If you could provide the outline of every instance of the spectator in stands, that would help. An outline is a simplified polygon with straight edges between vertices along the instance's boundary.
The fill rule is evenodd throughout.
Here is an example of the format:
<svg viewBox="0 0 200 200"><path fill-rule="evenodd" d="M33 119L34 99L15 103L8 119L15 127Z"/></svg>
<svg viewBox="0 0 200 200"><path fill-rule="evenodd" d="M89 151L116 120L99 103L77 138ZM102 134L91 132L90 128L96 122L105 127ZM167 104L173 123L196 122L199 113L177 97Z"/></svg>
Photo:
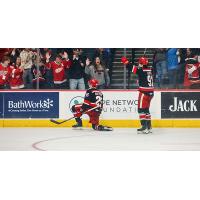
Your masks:
<svg viewBox="0 0 200 200"><path fill-rule="evenodd" d="M21 49L17 48L13 48L12 52L10 54L11 64L13 65L17 64L16 63L17 58L19 60L18 56L19 58L21 51ZM20 65L21 63L21 58L20 60Z"/></svg>
<svg viewBox="0 0 200 200"><path fill-rule="evenodd" d="M195 89L199 89L200 87L200 64L198 63L192 63L189 61L190 62L186 64L185 80L184 84L185 88Z"/></svg>
<svg viewBox="0 0 200 200"><path fill-rule="evenodd" d="M72 64L70 68L69 69L68 73L69 77L69 86L71 90L79 89L81 90L85 90L84 73L84 66L85 68L83 61L80 57L80 49L73 49L73 55Z"/></svg>
<svg viewBox="0 0 200 200"><path fill-rule="evenodd" d="M45 89L46 87L46 81L45 77L46 71L45 61L40 58L42 57L38 56L37 57L34 61L34 63L32 67L33 81L32 79L33 84L33 88L36 89Z"/></svg>
<svg viewBox="0 0 200 200"><path fill-rule="evenodd" d="M200 64L198 60L198 56L196 55L194 49L192 52L192 49L188 48L187 47L186 53L186 57L185 62L186 60L185 71L184 84L185 88L189 88L193 89L200 88Z"/></svg>
<svg viewBox="0 0 200 200"><path fill-rule="evenodd" d="M53 72L50 68L46 67L45 70L45 83L46 81L45 87L46 89L50 89L54 88L53 76ZM42 48L41 47L40 52L41 61L45 63L45 67L46 65L46 55L49 55L50 56L49 61L49 62L53 62L55 60L55 56L53 59L52 52L49 48Z"/></svg>
<svg viewBox="0 0 200 200"><path fill-rule="evenodd" d="M110 52L108 48L107 49L103 48L97 48L94 55L94 60L95 62L95 58L98 57L99 57L102 63L107 68L109 61L109 54Z"/></svg>
<svg viewBox="0 0 200 200"><path fill-rule="evenodd" d="M10 58L8 56L4 56L2 59L2 62L0 64L0 89L6 89L10 87L8 87L9 75L9 70Z"/></svg>
<svg viewBox="0 0 200 200"><path fill-rule="evenodd" d="M179 48L177 52L178 58L178 62L177 77L177 84L178 88L183 88L184 78L185 74L185 70L186 60L185 62L186 56L186 49L184 48Z"/></svg>
<svg viewBox="0 0 200 200"><path fill-rule="evenodd" d="M23 77L23 81L25 85L25 88L29 88L28 89L32 88L32 81L33 77L31 69L33 64L32 60L33 58L33 53L30 49L26 48L20 53L21 62L21 66L22 66L24 70Z"/></svg>
<svg viewBox="0 0 200 200"><path fill-rule="evenodd" d="M63 58L59 55L56 56L55 61L50 62L51 55L50 55L48 51L46 54L46 67L51 70L52 70L53 74L53 78L54 86L56 89L66 89L66 81L67 83L66 70L68 70L69 69L71 65L71 61L68 58L68 54L65 52L63 56Z"/></svg>
<svg viewBox="0 0 200 200"><path fill-rule="evenodd" d="M88 83L88 81L93 78L92 77L93 74L91 73L93 68L95 67L92 65L92 59L88 57L87 57L86 61L85 70L85 82ZM86 83L86 88L89 88L88 84L87 85Z"/></svg>
<svg viewBox="0 0 200 200"><path fill-rule="evenodd" d="M157 85L159 88L163 88L165 80L167 79L167 66L166 49L164 48L160 48L156 49L154 58L154 62L156 69L156 73Z"/></svg>
<svg viewBox="0 0 200 200"><path fill-rule="evenodd" d="M23 81L23 71L24 71L21 65L21 59L22 58L18 57L16 58L16 62L9 67L9 84L11 89L23 89L25 87Z"/></svg>
<svg viewBox="0 0 200 200"><path fill-rule="evenodd" d="M167 63L168 71L169 83L168 87L171 88L176 88L177 86L177 78L178 62L178 54L177 50L179 49L176 48L169 48L167 51Z"/></svg>
<svg viewBox="0 0 200 200"><path fill-rule="evenodd" d="M86 72L89 76L91 78L93 78L99 81L99 85L98 88L101 89L109 88L110 82L110 78L108 72L105 67L102 63L99 57L96 57L95 60L94 65L90 65L90 63L88 62L85 64L87 65L85 73Z"/></svg>

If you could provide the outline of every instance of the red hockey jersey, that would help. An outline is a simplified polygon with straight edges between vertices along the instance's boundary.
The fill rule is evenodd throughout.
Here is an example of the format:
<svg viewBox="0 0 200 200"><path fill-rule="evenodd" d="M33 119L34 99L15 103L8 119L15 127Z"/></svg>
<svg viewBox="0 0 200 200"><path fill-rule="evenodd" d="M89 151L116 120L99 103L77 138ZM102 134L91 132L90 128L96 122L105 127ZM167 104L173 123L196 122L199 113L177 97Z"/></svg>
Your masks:
<svg viewBox="0 0 200 200"><path fill-rule="evenodd" d="M7 83L8 83L9 77L9 67L5 67L1 65L3 64L0 64L0 86L2 86Z"/></svg>
<svg viewBox="0 0 200 200"><path fill-rule="evenodd" d="M23 70L19 68L16 66L10 66L9 69L9 80L10 88L13 89L20 89L24 88L23 77Z"/></svg>
<svg viewBox="0 0 200 200"><path fill-rule="evenodd" d="M52 69L53 73L54 84L61 84L67 81L66 78L65 74L65 70L69 68L71 65L71 61L69 60L64 60L66 61L62 61L61 64L56 63L55 61L47 63L46 64L47 68Z"/></svg>
<svg viewBox="0 0 200 200"><path fill-rule="evenodd" d="M200 63L195 63L197 64L186 64L185 70L184 85L186 87L187 87L193 84L193 81L197 81L200 80Z"/></svg>
<svg viewBox="0 0 200 200"><path fill-rule="evenodd" d="M139 87L139 91L144 92L152 92L154 91L153 82L153 75L152 68L150 67L143 67L133 66L132 71L133 73L138 75L138 81Z"/></svg>

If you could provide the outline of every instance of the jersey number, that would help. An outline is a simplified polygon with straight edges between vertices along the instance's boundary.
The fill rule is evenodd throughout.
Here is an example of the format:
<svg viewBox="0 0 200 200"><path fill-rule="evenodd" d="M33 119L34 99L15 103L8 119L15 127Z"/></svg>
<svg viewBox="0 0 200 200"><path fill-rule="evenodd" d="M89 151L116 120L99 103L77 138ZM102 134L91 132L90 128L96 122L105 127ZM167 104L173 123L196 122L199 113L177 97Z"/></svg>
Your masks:
<svg viewBox="0 0 200 200"><path fill-rule="evenodd" d="M101 107L102 105L102 97L100 96L96 96L96 103L98 107Z"/></svg>
<svg viewBox="0 0 200 200"><path fill-rule="evenodd" d="M149 85L151 87L153 87L153 78L151 74L147 75L148 86Z"/></svg>

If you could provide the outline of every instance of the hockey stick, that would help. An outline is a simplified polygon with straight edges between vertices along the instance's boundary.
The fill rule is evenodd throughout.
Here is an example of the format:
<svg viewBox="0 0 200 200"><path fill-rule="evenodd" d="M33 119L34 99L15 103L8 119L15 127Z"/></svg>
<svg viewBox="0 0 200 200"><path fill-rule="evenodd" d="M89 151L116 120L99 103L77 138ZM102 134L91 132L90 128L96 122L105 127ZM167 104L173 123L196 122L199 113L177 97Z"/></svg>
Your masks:
<svg viewBox="0 0 200 200"><path fill-rule="evenodd" d="M143 56L146 56L147 47L146 49L145 47L144 54Z"/></svg>
<svg viewBox="0 0 200 200"><path fill-rule="evenodd" d="M60 122L53 119L50 119L50 121L58 125L59 125L68 121L70 121L70 120L75 118L75 116L71 117L67 119ZM96 107L90 109L82 113L83 114L84 114L93 110L94 110L100 106L96 106Z"/></svg>

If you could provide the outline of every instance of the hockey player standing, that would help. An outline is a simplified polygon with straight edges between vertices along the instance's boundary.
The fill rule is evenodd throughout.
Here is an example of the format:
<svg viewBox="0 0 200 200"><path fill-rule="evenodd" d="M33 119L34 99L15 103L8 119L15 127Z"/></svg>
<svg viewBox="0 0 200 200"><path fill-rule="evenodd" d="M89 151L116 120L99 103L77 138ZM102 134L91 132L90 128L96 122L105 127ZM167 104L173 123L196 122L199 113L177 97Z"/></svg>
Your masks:
<svg viewBox="0 0 200 200"><path fill-rule="evenodd" d="M83 104L79 104L73 105L71 109L74 114L77 124L73 125L73 128L77 128L82 127L82 120L81 118L82 114L86 114L88 115L90 119L90 123L92 124L92 128L95 130L100 131L112 131L112 128L101 125L99 125L99 118L102 111L103 105L103 95L101 91L97 89L98 83L98 81L94 79L92 79L88 81L89 89L87 90L85 95ZM92 110L90 111L86 112L88 111L86 110Z"/></svg>
<svg viewBox="0 0 200 200"><path fill-rule="evenodd" d="M141 128L136 130L138 133L142 133L147 134L152 132L151 121L151 117L149 109L150 108L150 104L154 94L153 79L152 67L148 65L148 59L145 57L140 57L138 61L138 66L133 66L132 71L135 75L136 73L138 77L139 88L138 105L138 112L140 120L141 126ZM129 64L129 63L127 59L128 58L122 57L121 62L127 65Z"/></svg>

